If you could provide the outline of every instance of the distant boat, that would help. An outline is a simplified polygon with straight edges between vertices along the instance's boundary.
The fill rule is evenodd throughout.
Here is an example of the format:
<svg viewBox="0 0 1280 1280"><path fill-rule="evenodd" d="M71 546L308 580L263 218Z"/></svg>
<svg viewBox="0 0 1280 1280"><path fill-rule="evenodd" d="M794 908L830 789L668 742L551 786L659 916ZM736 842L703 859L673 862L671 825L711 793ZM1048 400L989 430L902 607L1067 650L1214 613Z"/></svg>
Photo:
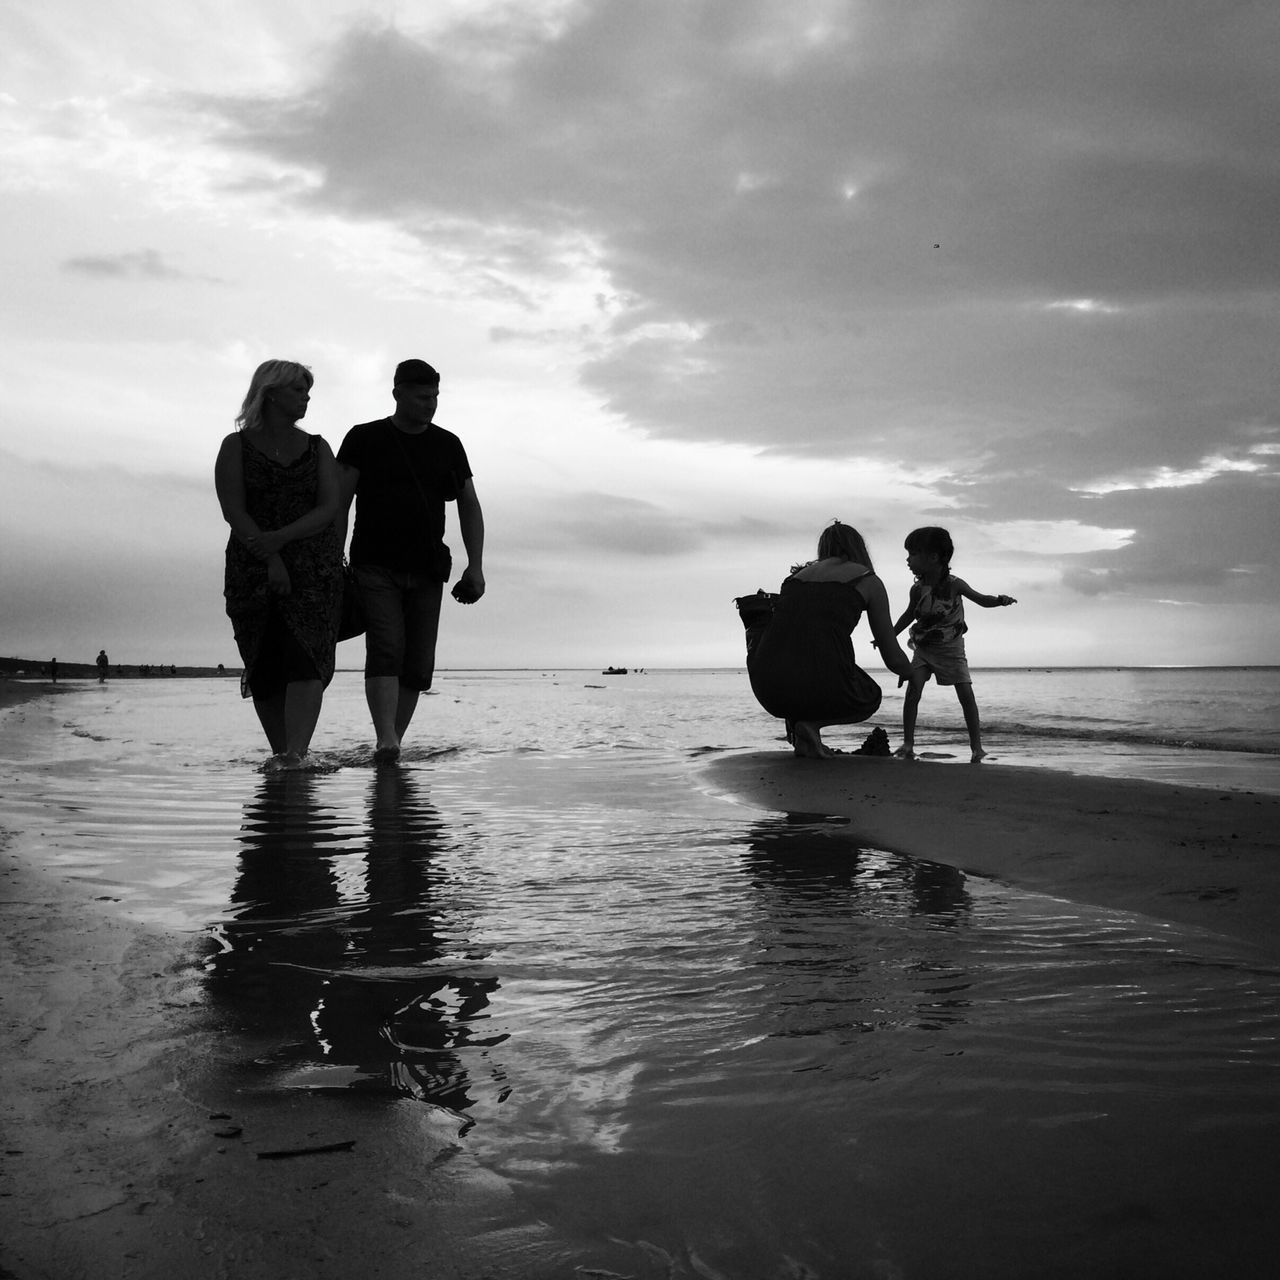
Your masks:
<svg viewBox="0 0 1280 1280"><path fill-rule="evenodd" d="M602 671L602 675L619 675L628 674L628 668L614 667L610 666Z"/></svg>

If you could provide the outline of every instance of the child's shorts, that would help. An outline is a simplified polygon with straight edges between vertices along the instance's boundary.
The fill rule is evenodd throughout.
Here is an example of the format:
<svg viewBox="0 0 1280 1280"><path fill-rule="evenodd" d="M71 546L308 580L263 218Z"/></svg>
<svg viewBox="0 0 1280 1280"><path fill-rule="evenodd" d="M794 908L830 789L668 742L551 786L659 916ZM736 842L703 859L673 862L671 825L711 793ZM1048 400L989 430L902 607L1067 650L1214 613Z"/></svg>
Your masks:
<svg viewBox="0 0 1280 1280"><path fill-rule="evenodd" d="M912 660L912 674L924 672L926 679L931 674L939 686L950 686L972 683L963 642L963 640L940 646L919 646L914 649Z"/></svg>

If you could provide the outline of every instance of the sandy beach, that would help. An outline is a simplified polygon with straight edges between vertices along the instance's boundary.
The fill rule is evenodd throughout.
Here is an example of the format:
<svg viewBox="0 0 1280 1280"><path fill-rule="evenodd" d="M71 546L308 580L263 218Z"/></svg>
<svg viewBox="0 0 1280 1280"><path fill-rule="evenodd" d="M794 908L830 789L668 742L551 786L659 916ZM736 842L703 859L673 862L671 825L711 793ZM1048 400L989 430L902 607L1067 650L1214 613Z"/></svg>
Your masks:
<svg viewBox="0 0 1280 1280"><path fill-rule="evenodd" d="M6 830L0 852L0 1018L4 1026L3 1162L0 1166L0 1277L28 1280L131 1277L346 1278L357 1256L364 1276L456 1278L503 1274L489 1265L511 1227L503 1187L472 1180L443 1190L439 1176L456 1134L434 1109L409 1101L377 1114L356 1133L342 1127L322 1098L301 1092L287 1103L240 1088L198 996L200 956L187 938L130 923L84 889L43 873L23 858L24 831ZM1131 912L1235 940L1271 958L1280 954L1275 921L1280 918L1280 799L1273 796L1080 777L1041 769L844 757L803 762L780 750L711 756L701 772L702 785L724 799L763 811L848 817L847 838L867 846L917 856L1067 900ZM24 735L50 732L52 687L0 681L0 732L11 760ZM340 1160L324 1154L265 1161L260 1153L349 1144ZM485 1263L474 1261L468 1242L486 1238ZM560 1275L550 1244L541 1275ZM523 1257L538 1252L525 1231Z"/></svg>
<svg viewBox="0 0 1280 1280"><path fill-rule="evenodd" d="M207 1018L197 1017L200 953L188 939L132 923L79 887L34 869L22 855L24 832L9 829L0 815L0 1065L7 1083L0 1104L0 1278L6 1280L146 1280L174 1276L252 1280L348 1276L357 1257L362 1275L397 1280L424 1274L417 1241L427 1234L435 1243L432 1275L472 1277L426 1184L433 1150L446 1150L453 1128L418 1120L359 1130L359 1144L338 1161L321 1154L263 1160L257 1152L298 1152L351 1142L353 1133L336 1129L326 1107L303 1095L285 1109L226 1084L234 1073ZM8 756L53 728L51 694L75 693L75 685L0 681L0 734ZM485 1212L477 1206L463 1216L478 1230Z"/></svg>

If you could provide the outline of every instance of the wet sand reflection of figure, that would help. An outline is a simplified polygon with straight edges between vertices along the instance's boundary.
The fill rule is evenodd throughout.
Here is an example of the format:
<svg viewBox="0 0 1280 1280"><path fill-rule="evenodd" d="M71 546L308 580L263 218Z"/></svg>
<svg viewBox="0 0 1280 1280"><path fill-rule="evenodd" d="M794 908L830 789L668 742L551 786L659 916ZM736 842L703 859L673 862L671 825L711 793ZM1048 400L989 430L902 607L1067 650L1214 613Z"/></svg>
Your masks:
<svg viewBox="0 0 1280 1280"><path fill-rule="evenodd" d="M842 830L848 821L823 815L791 814L757 822L750 830L743 866L759 894L765 917L765 963L785 974L781 1018L785 1035L874 1029L887 1018L897 1025L936 1029L961 1020L968 1001L960 994L965 984L947 963L941 986L926 977L932 963L913 951L910 965L886 973L882 956L900 953L900 925L911 919L926 918L930 930L951 931L969 918L971 904L962 872L954 868L859 847ZM879 932L893 933L898 946L882 953Z"/></svg>
<svg viewBox="0 0 1280 1280"><path fill-rule="evenodd" d="M430 800L407 770L381 770L370 782L367 831L344 833L334 812L316 800L317 779L302 772L265 778L244 815L239 876L231 898L236 914L217 929L222 949L208 964L208 988L224 1008L234 1010L256 1067L266 1069L276 1086L408 1096L448 1109L467 1125L465 1111L472 1105L471 1072L506 1035L479 1038L472 1034L499 982L495 975L455 972L465 941L439 900L445 877L437 862L449 836ZM500 1069L486 1062L483 1072L505 1090Z"/></svg>

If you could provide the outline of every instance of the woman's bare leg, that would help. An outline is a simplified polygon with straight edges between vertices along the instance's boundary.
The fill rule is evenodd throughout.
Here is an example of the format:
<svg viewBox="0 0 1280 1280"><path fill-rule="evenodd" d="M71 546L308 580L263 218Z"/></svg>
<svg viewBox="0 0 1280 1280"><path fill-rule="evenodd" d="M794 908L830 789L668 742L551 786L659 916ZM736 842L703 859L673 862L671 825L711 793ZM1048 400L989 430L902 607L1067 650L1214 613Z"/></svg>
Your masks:
<svg viewBox="0 0 1280 1280"><path fill-rule="evenodd" d="M280 755L287 750L287 737L285 711L286 694L283 690L263 699L255 695L253 699L254 707L274 755Z"/></svg>
<svg viewBox="0 0 1280 1280"><path fill-rule="evenodd" d="M831 757L836 753L822 742L820 730L822 726L814 722L796 721L794 725L793 745L796 755L803 758L819 759Z"/></svg>
<svg viewBox="0 0 1280 1280"><path fill-rule="evenodd" d="M291 682L287 685L284 700L284 720L286 744L284 751L290 762L300 762L306 757L321 709L324 687L320 679Z"/></svg>

